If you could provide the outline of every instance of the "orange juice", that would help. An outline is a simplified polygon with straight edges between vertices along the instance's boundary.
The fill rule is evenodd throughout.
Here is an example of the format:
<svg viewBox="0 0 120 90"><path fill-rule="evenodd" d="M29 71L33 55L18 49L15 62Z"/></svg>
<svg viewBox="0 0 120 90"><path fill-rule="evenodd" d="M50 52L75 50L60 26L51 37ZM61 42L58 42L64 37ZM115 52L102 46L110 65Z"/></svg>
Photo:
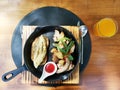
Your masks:
<svg viewBox="0 0 120 90"><path fill-rule="evenodd" d="M102 19L94 25L93 31L94 35L104 37L110 37L114 35L115 35L115 34L117 31L117 27L116 23L113 19L109 18L105 18L103 19Z"/></svg>

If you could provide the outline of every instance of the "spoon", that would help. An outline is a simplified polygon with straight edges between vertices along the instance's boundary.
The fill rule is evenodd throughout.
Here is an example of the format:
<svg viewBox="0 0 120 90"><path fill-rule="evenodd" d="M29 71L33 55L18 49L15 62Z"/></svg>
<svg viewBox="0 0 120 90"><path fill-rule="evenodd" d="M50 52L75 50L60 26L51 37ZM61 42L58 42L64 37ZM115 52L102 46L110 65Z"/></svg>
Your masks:
<svg viewBox="0 0 120 90"><path fill-rule="evenodd" d="M81 44L82 42L81 46L82 50L81 48L81 64L83 64L83 47L84 49L83 44L83 38L87 33L88 29L87 29L86 25L80 25L80 21L78 21L77 26L79 26L79 28L81 32Z"/></svg>
<svg viewBox="0 0 120 90"><path fill-rule="evenodd" d="M38 83L40 83L46 78L49 76L50 76L56 73L57 69L57 65L53 62L48 62L44 65L42 74L38 81Z"/></svg>

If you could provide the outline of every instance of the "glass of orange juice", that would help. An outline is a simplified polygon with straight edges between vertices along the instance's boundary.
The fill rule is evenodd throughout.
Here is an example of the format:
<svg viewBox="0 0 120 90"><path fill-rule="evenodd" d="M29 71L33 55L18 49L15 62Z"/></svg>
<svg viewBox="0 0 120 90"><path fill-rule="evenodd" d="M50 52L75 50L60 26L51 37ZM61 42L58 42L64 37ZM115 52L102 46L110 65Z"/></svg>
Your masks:
<svg viewBox="0 0 120 90"><path fill-rule="evenodd" d="M105 18L103 19L102 19L95 24L93 28L93 31L94 35L102 37L111 37L115 35L118 29L118 27L116 21L111 18Z"/></svg>

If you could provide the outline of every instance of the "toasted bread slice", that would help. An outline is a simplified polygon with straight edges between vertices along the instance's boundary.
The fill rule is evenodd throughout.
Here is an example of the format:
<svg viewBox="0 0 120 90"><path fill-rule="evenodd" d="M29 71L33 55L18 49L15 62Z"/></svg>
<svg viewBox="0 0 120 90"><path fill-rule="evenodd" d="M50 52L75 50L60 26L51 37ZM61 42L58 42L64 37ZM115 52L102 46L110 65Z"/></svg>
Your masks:
<svg viewBox="0 0 120 90"><path fill-rule="evenodd" d="M49 42L48 38L42 35L38 37L33 41L31 51L31 58L33 62L35 68L36 68L40 65L46 63L46 61L47 61L45 57L46 57L47 52L47 48L49 44Z"/></svg>

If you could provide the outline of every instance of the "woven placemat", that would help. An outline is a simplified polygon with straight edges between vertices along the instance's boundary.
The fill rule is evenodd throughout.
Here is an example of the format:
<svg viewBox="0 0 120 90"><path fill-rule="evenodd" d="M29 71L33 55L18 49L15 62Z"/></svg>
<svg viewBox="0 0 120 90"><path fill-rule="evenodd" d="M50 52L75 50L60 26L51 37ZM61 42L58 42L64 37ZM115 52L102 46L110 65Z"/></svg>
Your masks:
<svg viewBox="0 0 120 90"><path fill-rule="evenodd" d="M63 81L50 82L44 81L40 84L79 84L80 80L80 76L79 72L80 74L79 70L80 68L79 63L77 67L67 80ZM22 47L24 47L24 45L27 39L30 35L35 29L37 26L24 26L21 28L22 30L21 29L22 33L21 35L22 39ZM22 74L22 83L33 84L37 82L38 80L38 78L34 76L31 72L27 71L24 71ZM79 27L75 26L60 26L63 27L70 31L71 33L72 31L72 33L75 37L79 44L80 40L79 37ZM24 63L24 59L22 55L22 63Z"/></svg>

